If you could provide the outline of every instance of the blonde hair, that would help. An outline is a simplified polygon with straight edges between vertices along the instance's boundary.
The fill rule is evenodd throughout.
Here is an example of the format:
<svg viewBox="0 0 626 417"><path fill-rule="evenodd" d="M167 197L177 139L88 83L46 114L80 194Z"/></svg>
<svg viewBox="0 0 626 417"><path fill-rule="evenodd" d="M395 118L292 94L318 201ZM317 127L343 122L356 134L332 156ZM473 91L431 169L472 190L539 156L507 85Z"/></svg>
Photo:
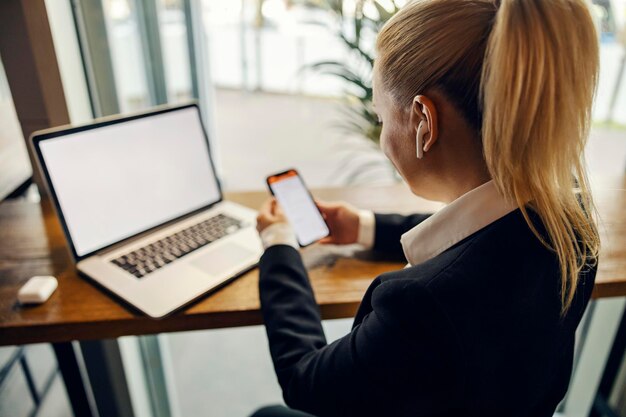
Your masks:
<svg viewBox="0 0 626 417"><path fill-rule="evenodd" d="M419 0L408 4L385 25L378 36L376 70L383 88L402 109L410 106L414 96L435 88L445 94L464 116L469 125L480 133L485 161L495 183L502 194L519 206L530 228L540 241L559 257L561 276L561 313L565 314L572 303L581 271L596 262L600 244L597 229L592 217L594 208L584 164L584 150L589 130L591 107L598 77L598 42L592 18L585 0ZM537 213L548 236L542 236L529 217L528 207Z"/></svg>

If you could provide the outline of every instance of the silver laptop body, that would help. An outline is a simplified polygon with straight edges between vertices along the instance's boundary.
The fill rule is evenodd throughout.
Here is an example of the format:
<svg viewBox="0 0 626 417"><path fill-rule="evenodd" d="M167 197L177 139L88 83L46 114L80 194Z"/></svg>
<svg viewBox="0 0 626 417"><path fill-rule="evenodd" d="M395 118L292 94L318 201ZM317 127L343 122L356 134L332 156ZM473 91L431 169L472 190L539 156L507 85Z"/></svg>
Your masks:
<svg viewBox="0 0 626 417"><path fill-rule="evenodd" d="M262 252L260 240L254 227L256 212L238 204L224 200L212 160L207 137L196 104L165 108L133 116L104 119L88 125L55 129L37 132L31 137L31 144L41 172L56 210L78 270L151 317L162 317L218 287L256 265Z"/></svg>

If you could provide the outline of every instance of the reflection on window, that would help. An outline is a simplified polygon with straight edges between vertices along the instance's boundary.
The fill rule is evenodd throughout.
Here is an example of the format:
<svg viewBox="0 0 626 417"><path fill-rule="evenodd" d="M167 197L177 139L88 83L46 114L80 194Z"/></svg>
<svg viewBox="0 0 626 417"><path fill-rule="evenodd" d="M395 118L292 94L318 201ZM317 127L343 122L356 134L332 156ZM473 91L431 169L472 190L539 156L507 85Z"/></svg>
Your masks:
<svg viewBox="0 0 626 417"><path fill-rule="evenodd" d="M228 187L258 188L258 183L251 180L279 167L292 166L295 160L312 185L369 184L381 177L383 183L397 180L397 176L387 174L393 171L376 146L379 125L367 113L371 65L364 69L358 52L353 51L338 34L342 33L353 41L359 17L369 18L362 30L360 47L369 54L373 51L377 28L385 22L384 13L391 14L407 0L197 0L206 42L196 43L196 48L207 47L208 51L190 50L185 0L101 0L104 8L120 111L125 112L155 105L153 72L161 71L161 96L171 103L187 100L199 92L193 91L191 61L206 64L215 91L206 95L214 97L215 133L220 147L218 159L223 161L225 181ZM590 168L604 170L608 165L623 173L626 156L626 145L617 149L615 137L623 137L626 130L626 59L625 44L626 0L593 0L593 12L600 34L600 79L593 113L594 123L590 144L598 162L610 155L611 163L590 163ZM251 151L252 137L262 150L275 148L254 173L237 170L239 149ZM312 64L325 61L337 62L336 70L342 73L346 68L357 73L357 82L347 83L341 76L331 76L310 70ZM163 62L150 62L149 47L155 36L145 35L145 24L158 19L158 42ZM302 146L290 148L294 141L291 134L276 135L278 125L286 132L292 124ZM300 127L305 126L316 147L307 151ZM363 86L359 100L346 100L346 92L354 92L360 82ZM353 173L338 160L356 161ZM254 128L249 129L241 122L243 113ZM362 121L351 119L350 114L365 115ZM331 9L331 5L340 5L341 15ZM317 172L322 165L328 166L327 173ZM363 159L353 156L362 149ZM144 12L150 5L153 12L149 15ZM346 111L346 103L350 103L351 110ZM240 95L239 90L253 93Z"/></svg>
<svg viewBox="0 0 626 417"><path fill-rule="evenodd" d="M168 102L172 103L190 100L193 96L191 82L191 71L189 61L189 53L187 39L187 31L185 17L185 13L182 0L157 0L159 25L168 98Z"/></svg>
<svg viewBox="0 0 626 417"><path fill-rule="evenodd" d="M267 0L203 0L204 20L209 42L211 73L215 86L287 93L301 93L319 96L340 96L343 90L342 83L335 79L312 73L303 74L303 70L307 65L322 61L346 61L347 50L336 34L339 27L327 10L309 5L303 1ZM346 0L344 7L348 12L355 7Z"/></svg>
<svg viewBox="0 0 626 417"><path fill-rule="evenodd" d="M134 2L127 0L103 0L105 19L107 34L120 109L121 114L150 106L150 101L143 59L143 52Z"/></svg>
<svg viewBox="0 0 626 417"><path fill-rule="evenodd" d="M138 7L139 1L125 0L103 0L104 11L108 40L110 48L116 87L120 109L122 113L148 107L156 103L150 94L150 78L155 70L164 72L167 101L173 103L192 99L191 82L185 17L182 0L153 0L156 7L157 22L160 38L158 40L142 37L140 23L150 24L151 16L141 15L142 11ZM154 42L159 45L163 62L146 62L146 54L147 42Z"/></svg>
<svg viewBox="0 0 626 417"><path fill-rule="evenodd" d="M313 7L326 1L284 0L201 0L202 17L208 41L211 78L217 87L321 96L342 96L345 87L341 80L302 70L308 65L322 61L337 61L345 63L353 59L337 35L342 26L351 25L356 0L342 1L346 19L338 23L324 7ZM137 0L102 0L119 99L122 112L143 108L151 104L142 43L137 13ZM600 82L594 115L596 120L609 121L626 124L626 84L624 75L626 0L594 0L593 11L600 31L601 61ZM157 6L160 37L168 100L172 103L192 98L191 75L185 13L182 0L154 0ZM364 13L376 14L373 3L366 0ZM378 0L379 4L389 8L390 0ZM373 47L374 39L373 33L367 41ZM405 1L396 1L397 6Z"/></svg>

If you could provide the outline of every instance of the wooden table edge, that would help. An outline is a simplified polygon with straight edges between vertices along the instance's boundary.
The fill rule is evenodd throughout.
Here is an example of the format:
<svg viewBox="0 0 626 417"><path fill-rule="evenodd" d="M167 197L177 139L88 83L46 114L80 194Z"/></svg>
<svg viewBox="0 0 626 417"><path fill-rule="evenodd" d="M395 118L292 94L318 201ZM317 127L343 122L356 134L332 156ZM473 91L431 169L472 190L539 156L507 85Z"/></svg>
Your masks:
<svg viewBox="0 0 626 417"><path fill-rule="evenodd" d="M260 309L252 310L235 311L181 315L175 312L171 315L161 319L154 319L147 316L140 317L136 316L123 320L104 322L86 322L67 323L56 325L45 324L41 325L4 327L0 336L0 346L19 345L39 343L53 343L66 342L74 340L94 340L111 339L126 336L135 336L203 330L208 330L263 325L262 315ZM320 304L320 311L323 320L342 319L353 318L361 302ZM45 330L45 338L39 337L40 329ZM95 334L92 326L98 326L99 331ZM70 339L65 334L72 334Z"/></svg>

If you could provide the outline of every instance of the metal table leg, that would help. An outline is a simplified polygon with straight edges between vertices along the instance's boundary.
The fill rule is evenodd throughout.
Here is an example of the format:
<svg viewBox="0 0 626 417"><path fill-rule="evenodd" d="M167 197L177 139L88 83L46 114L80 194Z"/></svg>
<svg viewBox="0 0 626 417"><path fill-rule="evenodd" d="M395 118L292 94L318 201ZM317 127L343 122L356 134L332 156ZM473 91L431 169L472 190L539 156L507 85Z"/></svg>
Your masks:
<svg viewBox="0 0 626 417"><path fill-rule="evenodd" d="M134 417L134 413L118 342L115 338L106 340L88 341L80 342L83 359L98 412L101 417Z"/></svg>
<svg viewBox="0 0 626 417"><path fill-rule="evenodd" d="M93 341L79 342L80 350L76 351L72 342L57 343L53 344L54 350L70 403L75 417L134 417L133 409L117 340L99 340Z"/></svg>
<svg viewBox="0 0 626 417"><path fill-rule="evenodd" d="M71 341L62 343L54 343L52 344L58 364L65 386L66 390L75 417L97 417L97 413L94 413L86 385L82 375L76 353Z"/></svg>
<svg viewBox="0 0 626 417"><path fill-rule="evenodd" d="M53 344L54 350L75 417L132 417L149 415L155 417L175 417L179 415L175 390L172 384L173 373L169 364L167 343L163 344L158 335L136 337L136 343L130 345L130 349L135 352L132 357L126 357L130 369L125 369L118 339L79 342L80 349L76 351L72 342ZM134 388L133 392L138 402L136 411L132 400L127 377L136 382L140 381L142 386ZM148 403L149 411L142 407L142 400Z"/></svg>

